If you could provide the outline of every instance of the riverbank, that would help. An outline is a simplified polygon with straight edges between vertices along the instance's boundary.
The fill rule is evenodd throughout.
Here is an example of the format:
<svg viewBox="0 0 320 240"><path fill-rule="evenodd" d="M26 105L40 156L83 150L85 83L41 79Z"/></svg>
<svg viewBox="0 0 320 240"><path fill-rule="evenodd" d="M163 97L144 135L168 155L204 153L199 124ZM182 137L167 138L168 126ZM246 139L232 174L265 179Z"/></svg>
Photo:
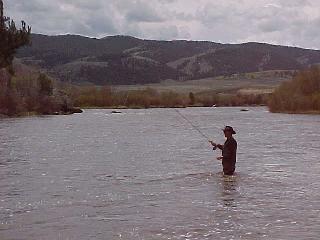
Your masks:
<svg viewBox="0 0 320 240"><path fill-rule="evenodd" d="M36 112L22 112L18 114L12 115L10 115L0 114L0 119L3 118L19 118L35 116L45 116L62 115L71 115L77 113L83 113L83 110L80 108L73 108L66 112L55 112L47 114L43 114ZM92 109L94 109L93 107Z"/></svg>
<svg viewBox="0 0 320 240"><path fill-rule="evenodd" d="M248 105L230 106L229 105L223 106L206 106L196 105L192 105L184 106L179 105L170 107L162 106L152 106L145 108L147 107L139 106L133 106L129 107L123 106L116 106L98 107L82 107L82 109L107 109L112 110L112 109L116 110L135 109L163 109L182 108L180 109L187 108L215 108L228 107L230 108L235 107L239 107L245 109L248 107L267 107L267 105Z"/></svg>
<svg viewBox="0 0 320 240"><path fill-rule="evenodd" d="M70 97L75 106L82 108L164 108L187 107L201 107L224 106L266 106L270 95L269 93L263 94L242 94L237 92L222 92L210 91L195 93L191 92L187 93L183 93L170 90L171 91L160 91L155 89L149 88L138 90L117 91L110 87L105 86L101 87L96 86L84 87L75 86L69 88L67 93Z"/></svg>
<svg viewBox="0 0 320 240"><path fill-rule="evenodd" d="M38 71L38 69L26 66L18 62L14 62L13 66L14 68L14 75L9 74L5 68L0 71L0 114L4 117L18 117L40 115L63 115L77 113L81 112L81 109L75 107L67 91L59 82L45 74Z"/></svg>
<svg viewBox="0 0 320 240"><path fill-rule="evenodd" d="M294 114L309 115L320 115L320 110L311 110L309 111L277 111L279 112L275 111L272 111L272 113L287 114Z"/></svg>
<svg viewBox="0 0 320 240"><path fill-rule="evenodd" d="M266 106L272 90L270 87L244 88L244 85L234 85L226 79L216 79L198 80L204 87L200 89L196 88L197 81L188 84L191 86L187 90L182 86L186 83L179 83L179 85L165 84L166 88L162 88L157 85L136 86L132 86L132 88L112 86L79 86L61 82L51 78L46 75L41 73L35 68L29 67L18 62L14 63L15 75L12 79L12 85L11 90L0 89L0 114L16 117L17 116L44 115L59 115L70 114L69 109L74 107L92 109L92 108L123 109L172 108L199 107L226 106ZM212 81L214 82L214 86L208 84ZM6 84L6 78L1 81ZM231 80L240 82L235 79Z"/></svg>

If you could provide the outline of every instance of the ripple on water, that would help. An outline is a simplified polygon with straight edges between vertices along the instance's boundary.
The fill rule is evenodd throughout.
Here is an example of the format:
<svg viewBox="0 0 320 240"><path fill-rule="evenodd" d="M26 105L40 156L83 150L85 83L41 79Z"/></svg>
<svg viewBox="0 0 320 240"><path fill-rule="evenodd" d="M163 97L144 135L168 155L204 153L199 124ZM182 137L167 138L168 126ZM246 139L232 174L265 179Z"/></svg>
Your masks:
<svg viewBox="0 0 320 240"><path fill-rule="evenodd" d="M253 108L244 115L239 108L194 108L181 110L184 115L217 141L223 142L223 137L216 127L226 125L226 120L237 129L239 151L236 177L222 177L221 164L213 159L220 153L213 152L195 131L171 109L133 110L122 110L122 114L110 114L110 110L87 110L81 115L11 120L0 120L0 235L5 239L17 239L24 235L26 239L57 239L57 233L61 239L114 239L293 239L318 239L320 220L319 198L320 178L318 165L320 142L320 130L316 126L320 121L318 116L270 114L263 108Z"/></svg>

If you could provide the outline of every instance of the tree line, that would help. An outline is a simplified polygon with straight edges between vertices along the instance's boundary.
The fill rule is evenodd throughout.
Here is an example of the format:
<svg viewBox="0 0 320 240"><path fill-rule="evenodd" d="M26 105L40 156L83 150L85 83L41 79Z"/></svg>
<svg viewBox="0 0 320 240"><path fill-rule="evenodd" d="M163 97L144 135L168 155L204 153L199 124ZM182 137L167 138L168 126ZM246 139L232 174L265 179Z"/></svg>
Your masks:
<svg viewBox="0 0 320 240"><path fill-rule="evenodd" d="M122 90L120 91L107 86L78 86L71 85L63 87L74 104L76 106L85 108L87 107L110 108L142 108L165 107L197 107L228 106L261 105L267 105L269 94L222 94L209 92L207 93L183 93L175 91L161 91L151 88L147 88L139 90Z"/></svg>

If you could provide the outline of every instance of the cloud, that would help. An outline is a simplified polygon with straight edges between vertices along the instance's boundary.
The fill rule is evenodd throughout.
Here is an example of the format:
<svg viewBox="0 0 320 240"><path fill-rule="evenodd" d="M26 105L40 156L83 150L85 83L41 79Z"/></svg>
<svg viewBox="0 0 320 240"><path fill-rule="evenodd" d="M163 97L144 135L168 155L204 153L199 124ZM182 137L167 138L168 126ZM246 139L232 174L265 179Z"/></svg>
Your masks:
<svg viewBox="0 0 320 240"><path fill-rule="evenodd" d="M152 39L182 39L205 40L228 43L237 43L245 41L255 41L320 49L319 33L318 28L320 20L320 1L302 0L214 0L114 0L57 0L53 1L41 0L31 0L27 1L15 0L5 0L6 14L16 20L25 19L33 28L33 32L48 34L57 34L72 33L95 37L118 34L131 35L138 37Z"/></svg>
<svg viewBox="0 0 320 240"><path fill-rule="evenodd" d="M153 8L151 4L149 4L149 2L138 1L134 1L134 2L130 4L126 4L126 13L125 15L126 21L131 22L162 22L166 19L162 16L160 12L157 11L157 9ZM122 8L118 10L125 10Z"/></svg>

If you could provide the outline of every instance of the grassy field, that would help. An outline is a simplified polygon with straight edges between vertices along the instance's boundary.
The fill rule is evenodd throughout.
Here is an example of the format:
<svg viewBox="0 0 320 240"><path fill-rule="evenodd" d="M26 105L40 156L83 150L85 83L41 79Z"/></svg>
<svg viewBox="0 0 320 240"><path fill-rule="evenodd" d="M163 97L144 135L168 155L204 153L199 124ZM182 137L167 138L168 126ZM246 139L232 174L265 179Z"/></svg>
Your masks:
<svg viewBox="0 0 320 240"><path fill-rule="evenodd" d="M236 75L225 77L220 77L186 81L181 82L169 80L157 84L110 86L73 86L70 90L68 95L71 96L75 106L82 107L105 107L120 108L124 107L129 108L171 107L205 106L248 106L267 105L270 95L278 85L292 78L293 73L286 71L271 71Z"/></svg>
<svg viewBox="0 0 320 240"><path fill-rule="evenodd" d="M187 93L191 92L196 93L208 92L225 93L235 93L239 91L243 94L256 94L271 93L275 87L279 86L283 82L291 79L293 72L291 71L266 71L264 72L259 72L243 74L237 74L230 76L226 77L222 76L223 77L208 78L196 80L192 80L180 82L179 81L167 80L160 83L155 84L137 85L123 85L113 86L112 88L117 91L140 90L148 88L151 88L161 92L172 91L183 93Z"/></svg>

